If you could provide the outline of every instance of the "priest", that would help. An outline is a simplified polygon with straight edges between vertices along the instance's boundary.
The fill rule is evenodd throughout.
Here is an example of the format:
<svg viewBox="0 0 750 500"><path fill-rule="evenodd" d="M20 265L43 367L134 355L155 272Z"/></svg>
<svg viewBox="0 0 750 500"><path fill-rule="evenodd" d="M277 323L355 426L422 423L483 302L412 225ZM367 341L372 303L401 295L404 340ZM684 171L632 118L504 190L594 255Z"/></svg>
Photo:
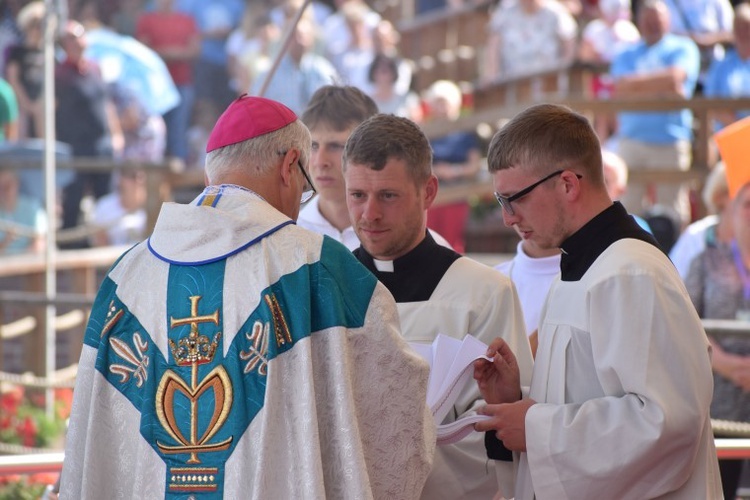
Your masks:
<svg viewBox="0 0 750 500"><path fill-rule="evenodd" d="M365 121L354 130L347 141L344 154L344 174L349 214L361 246L353 253L390 290L397 302L402 331L408 342L431 344L439 333L461 339L469 333L487 344L498 335L507 341L518 357L522 383L529 385L532 359L518 297L509 279L497 271L436 243L426 226L426 211L434 201L438 191L438 179L432 172L432 156L429 141L417 125L408 119L379 113ZM423 500L493 498L498 491L498 477L487 459L483 433L473 433L457 443L438 446L434 466L422 493ZM469 414L484 404L476 386L470 383L461 393L445 421L449 423ZM502 465L499 469L503 493L508 499L512 494L513 458L509 451L492 448Z"/></svg>

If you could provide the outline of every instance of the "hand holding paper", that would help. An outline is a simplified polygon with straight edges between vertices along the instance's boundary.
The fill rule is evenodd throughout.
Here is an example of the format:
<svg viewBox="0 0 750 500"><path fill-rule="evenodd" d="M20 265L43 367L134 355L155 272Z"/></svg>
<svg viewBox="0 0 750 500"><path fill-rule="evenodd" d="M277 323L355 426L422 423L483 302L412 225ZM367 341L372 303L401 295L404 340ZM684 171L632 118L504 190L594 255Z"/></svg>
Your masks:
<svg viewBox="0 0 750 500"><path fill-rule="evenodd" d="M474 361L474 378L477 382L481 393L487 403L508 403L517 401L521 398L520 371L515 355L505 341L500 338L496 338L487 349L487 358Z"/></svg>

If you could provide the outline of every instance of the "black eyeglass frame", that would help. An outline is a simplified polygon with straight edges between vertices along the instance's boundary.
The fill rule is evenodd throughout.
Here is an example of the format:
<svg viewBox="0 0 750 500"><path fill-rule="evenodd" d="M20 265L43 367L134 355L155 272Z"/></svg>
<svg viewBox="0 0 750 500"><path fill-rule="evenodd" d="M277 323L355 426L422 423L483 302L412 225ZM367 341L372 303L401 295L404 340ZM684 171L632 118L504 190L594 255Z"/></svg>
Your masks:
<svg viewBox="0 0 750 500"><path fill-rule="evenodd" d="M302 194L301 201L302 204L306 203L312 199L317 193L317 191L311 179L303 167L299 159L297 163L304 177L310 188L310 190L304 190Z"/></svg>
<svg viewBox="0 0 750 500"><path fill-rule="evenodd" d="M302 165L299 158L297 164L301 171L306 181L310 188L309 190L303 190L301 198L301 204L308 203L316 194L317 196L317 191L311 179ZM287 154L288 150L286 151L277 151L277 155L283 156Z"/></svg>
<svg viewBox="0 0 750 500"><path fill-rule="evenodd" d="M554 177L563 173L566 169L560 169L548 175L536 182L510 196L503 196L496 192L493 193L497 201L504 210L510 215L516 215L512 207L511 203L527 195L537 187L546 181ZM583 175L576 174L577 178L581 179Z"/></svg>

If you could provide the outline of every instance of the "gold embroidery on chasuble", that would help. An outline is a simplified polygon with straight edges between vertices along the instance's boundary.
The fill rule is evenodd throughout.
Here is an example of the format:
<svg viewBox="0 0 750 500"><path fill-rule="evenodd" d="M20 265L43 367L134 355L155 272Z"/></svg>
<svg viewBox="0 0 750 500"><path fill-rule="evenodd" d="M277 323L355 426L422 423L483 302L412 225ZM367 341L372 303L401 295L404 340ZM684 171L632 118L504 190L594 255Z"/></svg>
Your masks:
<svg viewBox="0 0 750 500"><path fill-rule="evenodd" d="M170 349L177 365L191 368L191 379L189 384L173 370L166 370L161 379L156 394L156 411L159 421L171 437L180 444L170 445L157 441L158 448L165 454L190 453L188 464L201 463L198 454L227 450L232 442L233 437L211 444L210 439L215 435L227 420L233 401L233 392L231 380L223 365L216 366L202 380L198 381L198 366L212 362L221 338L221 332L217 332L212 341L208 336L199 334L199 325L203 323L212 323L219 326L219 309L207 315L198 315L198 306L201 296L190 296L191 316L184 318L170 317L170 329L186 325L190 326L190 333L176 342L170 339ZM175 400L178 395L186 397L189 402L190 424L190 434L186 437L180 428L175 409ZM203 397L211 398L213 396L213 409L201 435L199 435L199 400Z"/></svg>
<svg viewBox="0 0 750 500"><path fill-rule="evenodd" d="M282 347L288 343L291 344L292 340L291 334L285 318L277 299L274 294L269 294L264 296L264 298L271 311L274 324L274 330L276 342L278 347Z"/></svg>
<svg viewBox="0 0 750 500"><path fill-rule="evenodd" d="M117 309L114 305L114 300L112 300L108 307L107 314L105 319L105 323L100 334L101 338L123 317L124 313L124 309Z"/></svg>
<svg viewBox="0 0 750 500"><path fill-rule="evenodd" d="M200 204L200 206L207 206L212 207L216 201L217 195L218 194L209 194L204 197L204 198Z"/></svg>
<svg viewBox="0 0 750 500"><path fill-rule="evenodd" d="M270 326L268 322L255 321L253 325L252 332L244 334L251 343L250 348L246 351L241 351L239 355L242 360L247 362L244 369L244 373L249 373L257 369L258 374L262 376L267 376L269 334ZM274 335L278 348L292 342L292 339L287 322L279 304L274 294L266 294L264 300L270 309L274 327Z"/></svg>

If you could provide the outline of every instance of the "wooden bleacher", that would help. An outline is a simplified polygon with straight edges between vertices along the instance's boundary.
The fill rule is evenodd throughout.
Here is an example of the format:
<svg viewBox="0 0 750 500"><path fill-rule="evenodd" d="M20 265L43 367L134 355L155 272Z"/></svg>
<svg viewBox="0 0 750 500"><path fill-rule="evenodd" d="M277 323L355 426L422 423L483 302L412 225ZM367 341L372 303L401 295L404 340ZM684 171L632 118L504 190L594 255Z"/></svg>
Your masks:
<svg viewBox="0 0 750 500"><path fill-rule="evenodd" d="M480 0L456 9L444 9L411 18L398 20L395 24L401 35L400 50L401 56L411 62L414 73L413 78L413 87L415 91L423 91L435 80L446 79L458 82L473 82L478 79L483 47L485 43L492 1Z"/></svg>
<svg viewBox="0 0 750 500"><path fill-rule="evenodd" d="M706 175L716 156L712 143L711 113L718 110L750 108L750 99L711 99L700 97L684 100L674 98L596 99L591 92L593 77L606 71L607 67L575 62L542 72L509 78L500 78L489 84L480 84L482 51L486 38L491 2L476 2L459 9L447 9L419 17L399 20L397 24L402 33L401 54L412 62L415 72L414 89L420 91L441 77L455 81L467 92L468 112L457 121L440 123L428 122L422 125L428 137L437 137L456 130L475 131L486 140L505 122L532 104L546 102L566 105L592 119L595 115L616 113L622 111L666 111L689 109L694 113L695 137L693 144L693 164L688 172L653 172L631 167L629 183L689 183L696 191L700 190ZM503 223L498 218L483 226L481 222L469 221L466 250L485 252L505 251L517 241L516 234L496 225ZM486 179L456 187L442 188L440 200L452 200L468 195L491 200L491 185ZM698 212L703 214L703 207L698 205Z"/></svg>
<svg viewBox="0 0 750 500"><path fill-rule="evenodd" d="M687 108L694 112L696 124L696 135L694 153L694 167L705 172L710 162L710 111L748 107L748 99L707 99L698 97L688 101L653 98L596 100L590 92L592 76L607 70L604 66L576 63L561 66L544 72L509 78L501 78L490 84L480 84L482 52L486 39L492 1L478 0L457 8L447 8L418 16L413 15L413 2L405 2L398 8L391 2L373 2L373 6L394 23L401 34L400 52L403 57L412 63L414 71L413 90L422 91L436 80L445 78L457 82L470 92L468 100L472 104L471 114L458 122L447 124L424 124L428 136L436 136L452 130L475 130L482 125L484 135L495 130L499 123L510 118L533 103L550 102L565 104L578 111L593 117L595 113L626 111L660 111ZM702 175L687 173L688 178ZM639 174L635 174L632 181L637 182Z"/></svg>

